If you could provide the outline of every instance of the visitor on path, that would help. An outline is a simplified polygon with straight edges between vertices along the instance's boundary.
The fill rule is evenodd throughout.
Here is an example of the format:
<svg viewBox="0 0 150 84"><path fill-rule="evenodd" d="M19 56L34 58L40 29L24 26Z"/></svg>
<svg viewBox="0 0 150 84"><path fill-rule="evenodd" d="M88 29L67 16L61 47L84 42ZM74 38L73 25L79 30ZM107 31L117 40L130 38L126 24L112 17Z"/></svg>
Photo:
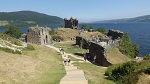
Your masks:
<svg viewBox="0 0 150 84"><path fill-rule="evenodd" d="M67 64L67 60L68 59L64 58L64 63L66 67Z"/></svg>
<svg viewBox="0 0 150 84"><path fill-rule="evenodd" d="M87 57L85 53L84 55L84 61L88 60L87 59Z"/></svg>
<svg viewBox="0 0 150 84"><path fill-rule="evenodd" d="M62 54L64 54L64 49L62 47L61 50Z"/></svg>
<svg viewBox="0 0 150 84"><path fill-rule="evenodd" d="M64 49L63 48L59 48L61 54L64 54Z"/></svg>
<svg viewBox="0 0 150 84"><path fill-rule="evenodd" d="M69 57L67 61L68 63L69 66L71 61Z"/></svg>

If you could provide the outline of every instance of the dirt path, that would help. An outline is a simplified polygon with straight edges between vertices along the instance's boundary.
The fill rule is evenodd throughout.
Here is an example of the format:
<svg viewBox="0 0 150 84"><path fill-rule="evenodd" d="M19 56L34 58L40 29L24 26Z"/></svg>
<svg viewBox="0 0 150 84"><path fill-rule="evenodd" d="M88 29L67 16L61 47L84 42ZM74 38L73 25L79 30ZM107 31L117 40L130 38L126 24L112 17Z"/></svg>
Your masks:
<svg viewBox="0 0 150 84"><path fill-rule="evenodd" d="M71 61L71 62L69 65L65 66L66 74L62 79L61 78L60 84L88 84L88 80L86 79L83 71L78 69L77 67L72 64L72 63L76 61ZM62 53L62 58L65 58L67 56L71 56L77 59L83 60L85 59L77 57L72 54L64 53L63 55ZM55 46L47 45L47 47L49 47L57 51L58 52L60 52L59 48L53 47Z"/></svg>

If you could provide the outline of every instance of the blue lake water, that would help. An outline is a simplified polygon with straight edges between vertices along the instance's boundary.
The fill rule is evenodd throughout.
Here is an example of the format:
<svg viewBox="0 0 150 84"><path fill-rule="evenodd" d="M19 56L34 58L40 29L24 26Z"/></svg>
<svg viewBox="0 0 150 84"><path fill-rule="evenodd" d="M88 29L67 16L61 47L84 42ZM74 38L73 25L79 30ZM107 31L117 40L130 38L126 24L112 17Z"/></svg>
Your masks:
<svg viewBox="0 0 150 84"><path fill-rule="evenodd" d="M150 54L150 23L95 23L91 24L91 25L96 28L101 27L103 27L108 30L109 29L115 29L120 30L124 32L127 32L131 38L133 42L135 42L140 48L140 53L141 55Z"/></svg>
<svg viewBox="0 0 150 84"><path fill-rule="evenodd" d="M119 24L111 23L94 23L92 24L91 24L94 28L103 27L107 30L110 29L115 29L120 30L124 32L127 32L130 36L133 42L135 42L140 48L140 53L141 55L150 54L150 23L117 23ZM27 28L21 28L21 30L23 33L27 32ZM0 27L0 32L4 32L5 30L6 29L1 29Z"/></svg>

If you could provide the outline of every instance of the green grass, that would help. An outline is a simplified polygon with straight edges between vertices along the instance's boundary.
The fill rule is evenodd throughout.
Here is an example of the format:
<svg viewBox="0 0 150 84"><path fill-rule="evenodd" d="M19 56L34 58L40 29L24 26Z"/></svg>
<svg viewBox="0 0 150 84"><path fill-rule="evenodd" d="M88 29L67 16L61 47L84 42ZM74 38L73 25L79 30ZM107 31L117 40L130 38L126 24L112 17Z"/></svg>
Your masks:
<svg viewBox="0 0 150 84"><path fill-rule="evenodd" d="M60 48L59 47L63 48L65 52L75 54L76 56L76 53L81 54L83 54L87 52L87 50L83 49L81 49L77 47L74 45L76 43L72 42L60 42L62 43L57 43L53 46ZM77 56L79 56L78 54Z"/></svg>
<svg viewBox="0 0 150 84"><path fill-rule="evenodd" d="M70 60L73 61L82 61L84 60L73 58L75 57L69 56Z"/></svg>
<svg viewBox="0 0 150 84"><path fill-rule="evenodd" d="M39 77L34 84L59 84L60 80L65 74L65 73L62 57L61 58L60 54L53 50L42 46L41 47L33 46L35 48L34 52L33 50L31 54L31 51L30 53L26 52L26 54L30 54L29 55L34 57L35 59L35 57L39 59L47 65L43 65L45 64L39 66L39 69L43 72L41 73L40 73L38 77Z"/></svg>
<svg viewBox="0 0 150 84"><path fill-rule="evenodd" d="M85 72L85 75L88 80L89 84L116 84L114 82L106 79L104 75L106 70L108 69L106 68L97 66L89 63L83 62L84 63L77 62L73 64L76 66L79 66L77 67Z"/></svg>

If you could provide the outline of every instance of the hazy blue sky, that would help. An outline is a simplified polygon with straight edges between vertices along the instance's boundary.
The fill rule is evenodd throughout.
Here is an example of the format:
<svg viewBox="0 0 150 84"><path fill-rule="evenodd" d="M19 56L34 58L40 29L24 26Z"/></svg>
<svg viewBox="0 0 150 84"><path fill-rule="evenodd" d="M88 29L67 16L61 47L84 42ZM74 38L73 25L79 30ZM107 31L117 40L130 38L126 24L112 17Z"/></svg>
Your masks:
<svg viewBox="0 0 150 84"><path fill-rule="evenodd" d="M99 20L113 19L120 18L133 17L137 16L146 15L150 14L150 0L0 0L0 10L1 12L8 11L13 11L28 10L35 11L52 15L58 16L63 18L66 17L75 17L79 19L81 21L79 22L87 21L85 22Z"/></svg>

